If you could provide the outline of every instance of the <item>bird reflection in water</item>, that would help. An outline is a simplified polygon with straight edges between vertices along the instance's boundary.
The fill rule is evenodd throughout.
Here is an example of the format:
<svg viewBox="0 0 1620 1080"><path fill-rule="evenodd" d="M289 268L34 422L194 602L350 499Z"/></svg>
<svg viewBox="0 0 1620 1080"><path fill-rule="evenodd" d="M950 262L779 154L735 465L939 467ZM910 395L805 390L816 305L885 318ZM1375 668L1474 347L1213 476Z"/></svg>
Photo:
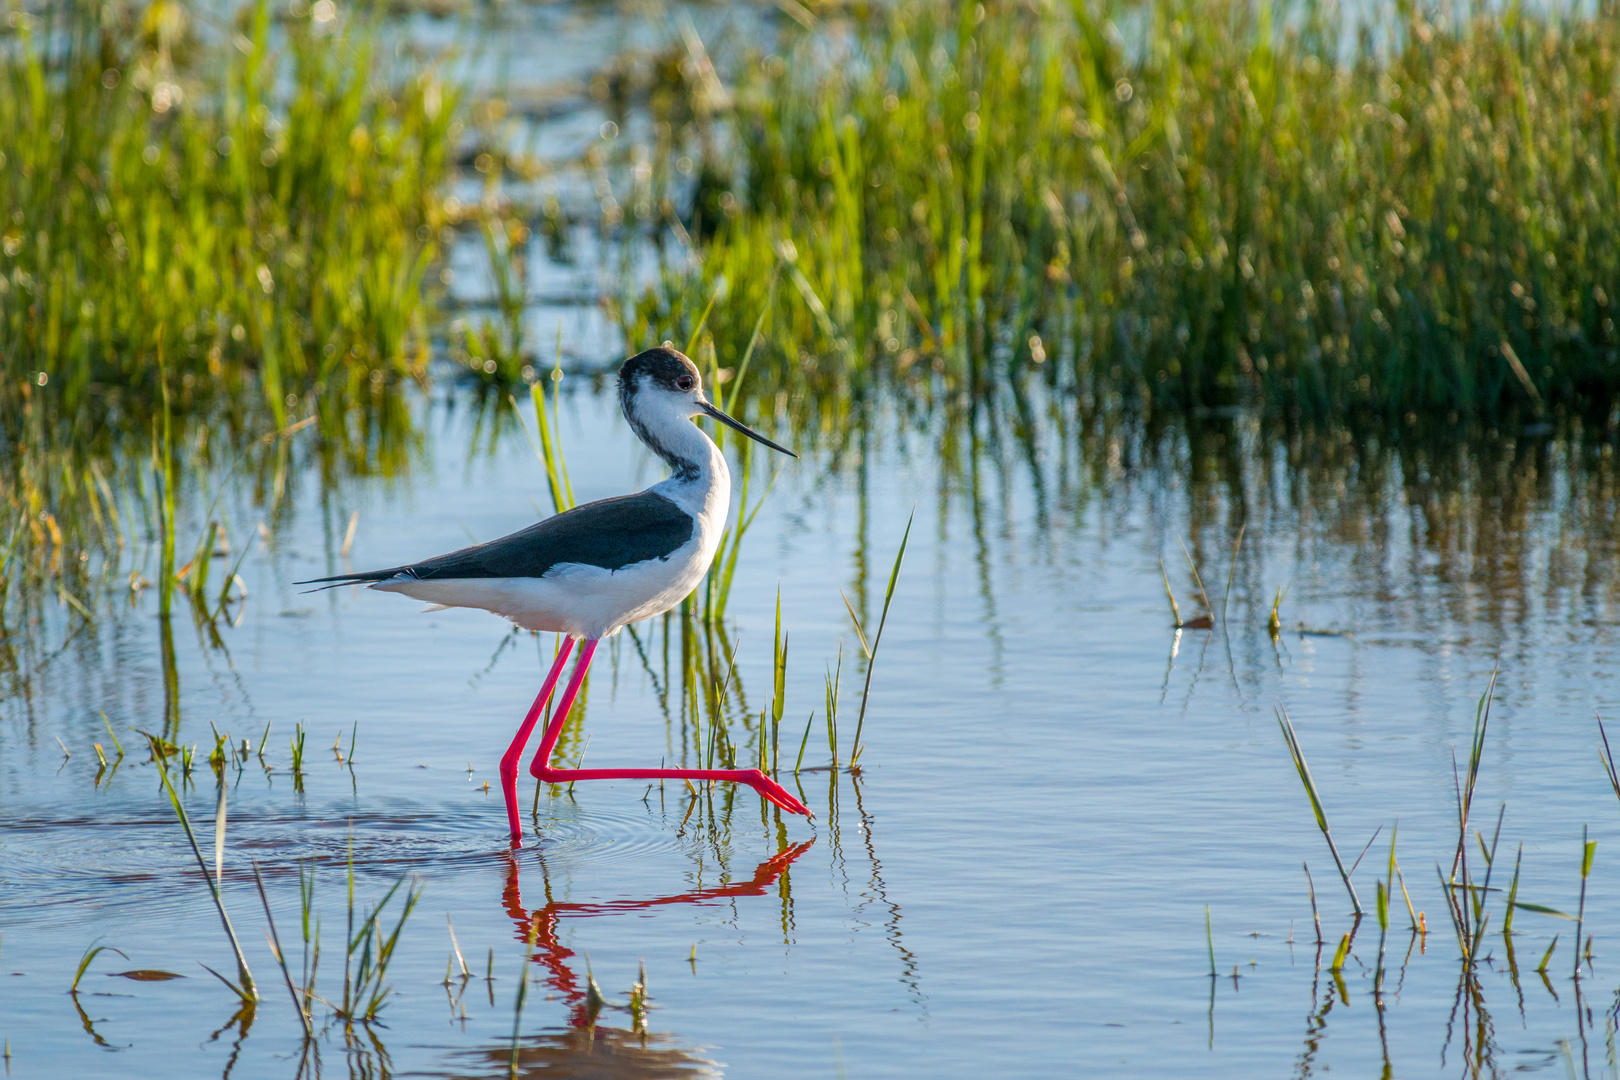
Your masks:
<svg viewBox="0 0 1620 1080"><path fill-rule="evenodd" d="M738 897L768 895L793 863L815 843L813 839L785 850L759 864L749 879L656 898L580 903L548 899L541 907L526 908L521 892L519 864L515 855L508 855L503 905L514 923L517 939L531 945L532 959L546 969L545 983L569 1006L569 1027L520 1038L515 1055L508 1045L457 1056L465 1067L476 1059L480 1072L448 1075L491 1075L597 1078L670 1078L719 1077L719 1067L666 1035L645 1030L645 1008L638 989L627 1006L607 1003L587 972L583 979L571 964L577 954L560 942L560 930L563 919L637 912L669 905L707 905ZM628 1012L631 1027L617 1027L597 1022L604 1007Z"/></svg>
<svg viewBox="0 0 1620 1080"><path fill-rule="evenodd" d="M675 1042L671 1036L602 1025L557 1030L521 1038L515 1058L509 1045L457 1054L458 1061L442 1074L445 1080L479 1077L530 1077L547 1080L708 1080L722 1075L718 1064Z"/></svg>
<svg viewBox="0 0 1620 1080"><path fill-rule="evenodd" d="M681 904L708 905L727 898L766 895L786 870L815 843L813 839L783 851L759 864L751 879L698 889L675 895L646 899L575 903L551 899L547 888L547 903L531 910L525 907L521 894L518 861L514 855L507 856L507 878L503 898L504 908L515 923L517 940L526 941L534 934L533 959L548 969L547 983L570 1005L572 1026L583 1026L592 1022L592 997L588 981L584 987L568 963L576 953L562 945L558 935L563 918L605 916Z"/></svg>

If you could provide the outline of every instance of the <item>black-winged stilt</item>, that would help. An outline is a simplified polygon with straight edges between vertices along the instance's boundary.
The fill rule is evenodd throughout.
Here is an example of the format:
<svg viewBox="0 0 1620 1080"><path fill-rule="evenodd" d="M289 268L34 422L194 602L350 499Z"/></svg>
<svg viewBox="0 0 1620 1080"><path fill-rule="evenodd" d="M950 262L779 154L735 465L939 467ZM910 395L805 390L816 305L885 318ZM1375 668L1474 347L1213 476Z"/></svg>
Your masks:
<svg viewBox="0 0 1620 1080"><path fill-rule="evenodd" d="M515 788L519 762L530 734L552 694L576 640L582 642L577 662L531 765L530 774L549 783L615 778L716 780L746 783L779 808L809 816L808 808L760 770L648 769L559 769L549 760L599 641L631 623L669 611L687 597L710 568L729 509L730 473L722 452L691 420L705 414L780 452L795 455L725 414L706 399L697 367L679 351L662 346L627 359L619 375L620 406L634 433L671 469L672 476L642 492L583 504L505 537L405 566L298 582L327 586L368 583L370 588L401 593L439 607L473 607L492 611L527 629L565 635L543 686L501 761L500 777L513 841L522 840Z"/></svg>

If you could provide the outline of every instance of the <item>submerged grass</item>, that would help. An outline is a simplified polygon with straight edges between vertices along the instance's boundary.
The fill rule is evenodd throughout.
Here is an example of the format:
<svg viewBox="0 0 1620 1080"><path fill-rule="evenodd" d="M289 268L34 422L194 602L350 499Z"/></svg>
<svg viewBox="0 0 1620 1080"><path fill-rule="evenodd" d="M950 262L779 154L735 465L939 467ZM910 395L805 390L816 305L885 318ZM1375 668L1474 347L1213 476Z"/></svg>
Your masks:
<svg viewBox="0 0 1620 1080"><path fill-rule="evenodd" d="M704 137L703 175L690 222L696 258L670 254L654 286L622 296L619 317L632 344L684 336L724 280L730 300L706 316L717 342L746 342L761 304L769 308L758 391L858 392L876 377L940 376L951 391L984 394L1004 373L1029 373L1174 412L1238 401L1317 419L1359 414L1394 423L1567 409L1607 416L1620 381L1612 306L1620 288L1620 147L1611 136L1620 97L1620 7L1608 0L1572 11L1386 3L1351 18L1330 2L1274 7L1240 0L1077 0L1051 5L910 1L831 12L802 32L787 26L777 52L740 63L719 139ZM614 204L658 204L657 170Z"/></svg>
<svg viewBox="0 0 1620 1080"><path fill-rule="evenodd" d="M1484 996L1479 983L1479 965L1492 963L1484 938L1495 914L1501 915L1501 934L1507 970L1517 990L1519 973L1514 942L1514 913L1529 912L1575 923L1574 952L1569 973L1579 1001L1582 981L1593 958L1592 936L1583 939L1586 897L1597 845L1583 825L1579 862L1580 886L1574 914L1520 899L1524 844L1519 844L1508 889L1492 884L1507 806L1502 803L1491 836L1470 828L1470 809L1481 770L1498 672L1493 670L1476 710L1466 766L1456 766L1455 801L1459 827L1450 876L1437 861L1435 878L1448 907L1462 963L1456 1005L1476 1012L1485 1025ZM1376 882L1375 914L1379 929L1378 954L1370 974L1374 1004L1381 1017L1385 1006L1386 955L1394 890L1398 883L1410 917L1411 940L1405 959L1428 936L1424 916L1414 909L1396 853L1398 823L1392 833L1385 871ZM1358 905L1351 927L1343 935L1329 965L1341 999L1348 1003L1348 989L1339 976L1350 959L1362 916ZM1290 723L1279 707L1279 722L1323 832L1327 836L1326 822ZM1557 996L1547 972L1561 937L1556 934L1548 941L1535 970L1556 1000ZM1600 758L1612 783L1615 776L1600 718ZM1474 846L1485 865L1483 876L1476 878L1467 852ZM1317 909L1308 867L1305 872L1314 918ZM1348 889L1356 864L1346 872L1339 864ZM1317 920L1318 965L1323 937ZM1484 1053L1477 1045L1469 1054ZM1481 1033L1481 1046L1489 1040Z"/></svg>

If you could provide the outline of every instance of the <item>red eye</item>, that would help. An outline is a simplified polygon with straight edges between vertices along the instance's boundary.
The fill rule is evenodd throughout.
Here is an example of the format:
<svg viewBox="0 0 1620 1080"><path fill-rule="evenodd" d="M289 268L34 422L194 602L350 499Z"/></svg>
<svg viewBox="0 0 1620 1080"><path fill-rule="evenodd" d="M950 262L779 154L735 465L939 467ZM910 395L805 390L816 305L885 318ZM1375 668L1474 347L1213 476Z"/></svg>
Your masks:
<svg viewBox="0 0 1620 1080"><path fill-rule="evenodd" d="M689 391L695 386L695 381L693 377L689 375L683 375L677 378L676 383L677 387L682 391Z"/></svg>

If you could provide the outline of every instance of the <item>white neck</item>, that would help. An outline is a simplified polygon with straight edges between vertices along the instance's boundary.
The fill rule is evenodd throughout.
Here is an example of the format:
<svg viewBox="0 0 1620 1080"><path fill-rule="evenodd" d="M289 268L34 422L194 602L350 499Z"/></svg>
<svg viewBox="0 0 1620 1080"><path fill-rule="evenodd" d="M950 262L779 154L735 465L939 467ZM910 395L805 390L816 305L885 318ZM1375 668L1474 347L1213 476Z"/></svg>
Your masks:
<svg viewBox="0 0 1620 1080"><path fill-rule="evenodd" d="M712 440L692 422L687 400L655 393L643 394L627 417L641 440L671 468L672 476L651 488L702 520L706 529L711 525L717 530L723 526L729 507L730 474L724 455Z"/></svg>
<svg viewBox="0 0 1620 1080"><path fill-rule="evenodd" d="M712 440L689 420L681 420L680 427L685 429L676 447L667 442L662 445L678 458L679 464L671 462L672 475L652 488L694 514L711 517L722 524L728 512L730 481L729 469L724 455Z"/></svg>

